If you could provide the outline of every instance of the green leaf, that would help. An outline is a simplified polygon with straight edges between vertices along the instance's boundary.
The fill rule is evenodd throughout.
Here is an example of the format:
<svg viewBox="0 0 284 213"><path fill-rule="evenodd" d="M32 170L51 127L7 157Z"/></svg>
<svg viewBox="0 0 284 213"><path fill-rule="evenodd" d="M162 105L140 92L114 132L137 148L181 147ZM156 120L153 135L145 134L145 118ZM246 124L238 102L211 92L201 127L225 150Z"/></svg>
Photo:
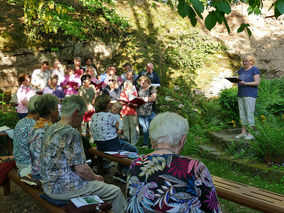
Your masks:
<svg viewBox="0 0 284 213"><path fill-rule="evenodd" d="M249 38L252 34L251 30L247 27L246 28L247 32L249 36Z"/></svg>
<svg viewBox="0 0 284 213"><path fill-rule="evenodd" d="M215 11L211 11L207 16L205 19L205 24L206 28L210 31L216 24L216 20L217 22Z"/></svg>
<svg viewBox="0 0 284 213"><path fill-rule="evenodd" d="M196 26L197 21L196 16L196 14L192 8L192 7L189 6L188 16L190 20L192 25L195 26Z"/></svg>
<svg viewBox="0 0 284 213"><path fill-rule="evenodd" d="M280 14L284 14L284 0L277 0L276 4L277 10L278 10Z"/></svg>
<svg viewBox="0 0 284 213"><path fill-rule="evenodd" d="M219 11L226 12L224 13L229 14L231 11L230 5L226 2L222 2L224 1L220 2L218 2L216 3L216 7Z"/></svg>
<svg viewBox="0 0 284 213"><path fill-rule="evenodd" d="M281 14L277 8L276 6L274 9L274 14L277 19Z"/></svg>
<svg viewBox="0 0 284 213"><path fill-rule="evenodd" d="M237 33L239 33L243 31L244 31L245 27L245 24L241 24L241 26L237 29Z"/></svg>
<svg viewBox="0 0 284 213"><path fill-rule="evenodd" d="M202 3L198 0L191 0L193 6L196 11L196 12L201 14L204 10L204 7Z"/></svg>
<svg viewBox="0 0 284 213"><path fill-rule="evenodd" d="M216 11L215 15L216 13L217 22L220 24L222 24L224 19L224 12Z"/></svg>
<svg viewBox="0 0 284 213"><path fill-rule="evenodd" d="M226 19L224 16L224 23L228 32L229 33L230 33L230 29Z"/></svg>
<svg viewBox="0 0 284 213"><path fill-rule="evenodd" d="M187 3L186 4L185 0L179 0L178 8L178 12L183 18L188 15L189 7Z"/></svg>

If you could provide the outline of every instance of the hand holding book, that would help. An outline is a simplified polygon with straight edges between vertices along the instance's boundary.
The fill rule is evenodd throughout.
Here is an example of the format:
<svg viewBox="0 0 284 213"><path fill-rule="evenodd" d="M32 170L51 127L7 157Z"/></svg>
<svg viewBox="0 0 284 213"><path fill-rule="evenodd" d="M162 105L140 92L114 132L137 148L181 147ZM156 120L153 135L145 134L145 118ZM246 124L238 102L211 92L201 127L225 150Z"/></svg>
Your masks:
<svg viewBox="0 0 284 213"><path fill-rule="evenodd" d="M238 83L242 81L236 77L226 77L224 78L228 80L232 83Z"/></svg>

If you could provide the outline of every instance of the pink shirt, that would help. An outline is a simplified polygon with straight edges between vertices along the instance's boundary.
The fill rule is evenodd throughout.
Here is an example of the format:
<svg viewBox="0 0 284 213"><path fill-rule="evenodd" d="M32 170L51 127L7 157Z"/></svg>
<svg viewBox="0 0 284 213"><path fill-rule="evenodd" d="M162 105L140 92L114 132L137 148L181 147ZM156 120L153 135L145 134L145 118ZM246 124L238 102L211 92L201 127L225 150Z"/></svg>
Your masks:
<svg viewBox="0 0 284 213"><path fill-rule="evenodd" d="M18 102L17 111L19 113L28 113L28 108L25 106L24 106L22 102L27 101L29 101L30 98L36 94L35 90L30 86L27 87L22 84L19 88L17 92L17 98Z"/></svg>
<svg viewBox="0 0 284 213"><path fill-rule="evenodd" d="M75 89L72 87L77 84L78 88L81 86L81 81L80 77L74 74L70 76L66 75L65 74L65 78L64 80L61 84L62 88L65 85L69 85L69 87L64 89L64 94L67 96L75 94L75 95L78 94L78 89Z"/></svg>

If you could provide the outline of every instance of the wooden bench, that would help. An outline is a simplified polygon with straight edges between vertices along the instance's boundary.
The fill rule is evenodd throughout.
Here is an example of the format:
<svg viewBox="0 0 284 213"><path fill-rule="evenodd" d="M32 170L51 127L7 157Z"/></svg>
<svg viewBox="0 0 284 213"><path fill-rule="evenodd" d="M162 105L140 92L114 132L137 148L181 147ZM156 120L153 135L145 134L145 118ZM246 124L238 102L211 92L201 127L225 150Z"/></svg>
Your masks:
<svg viewBox="0 0 284 213"><path fill-rule="evenodd" d="M233 181L222 178L216 176L212 176L213 182L214 182L218 197L246 206L253 209L259 210L263 212L274 213L284 213L284 195L279 194L253 187ZM113 156L100 151L93 147L88 151L93 155L97 156L98 160L98 173L103 175L103 163L102 159L105 158L109 160L129 166L132 161L131 159L125 157L123 158Z"/></svg>
<svg viewBox="0 0 284 213"><path fill-rule="evenodd" d="M21 181L17 173L17 169L15 168L14 168L9 171L6 179L3 186L3 191L4 196L10 195L11 192L10 187L10 180L14 181L17 185L19 185L22 189L28 193L42 205L51 213L64 213L66 212L64 207L62 207L62 208L52 204L41 198L40 196L43 192L43 189L41 188L36 188L28 185ZM8 158L6 157L0 157L2 159ZM111 213L111 211L108 211L108 213Z"/></svg>

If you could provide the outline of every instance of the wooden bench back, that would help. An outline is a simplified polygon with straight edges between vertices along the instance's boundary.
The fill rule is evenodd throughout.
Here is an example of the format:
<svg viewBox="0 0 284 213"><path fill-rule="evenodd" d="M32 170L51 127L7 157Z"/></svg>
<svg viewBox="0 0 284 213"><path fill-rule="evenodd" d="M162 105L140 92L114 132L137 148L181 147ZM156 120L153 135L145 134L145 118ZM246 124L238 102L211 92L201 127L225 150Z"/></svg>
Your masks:
<svg viewBox="0 0 284 213"><path fill-rule="evenodd" d="M222 178L216 176L212 176L218 196L227 200L255 209L259 210L263 212L280 213L280 212L284 213L284 196L276 193L253 187L233 181ZM101 162L98 170L102 175L102 158L105 158L109 160L129 166L132 161L131 159L125 157L125 158L116 157L105 153L96 149L97 148L90 148L90 153L99 157Z"/></svg>

